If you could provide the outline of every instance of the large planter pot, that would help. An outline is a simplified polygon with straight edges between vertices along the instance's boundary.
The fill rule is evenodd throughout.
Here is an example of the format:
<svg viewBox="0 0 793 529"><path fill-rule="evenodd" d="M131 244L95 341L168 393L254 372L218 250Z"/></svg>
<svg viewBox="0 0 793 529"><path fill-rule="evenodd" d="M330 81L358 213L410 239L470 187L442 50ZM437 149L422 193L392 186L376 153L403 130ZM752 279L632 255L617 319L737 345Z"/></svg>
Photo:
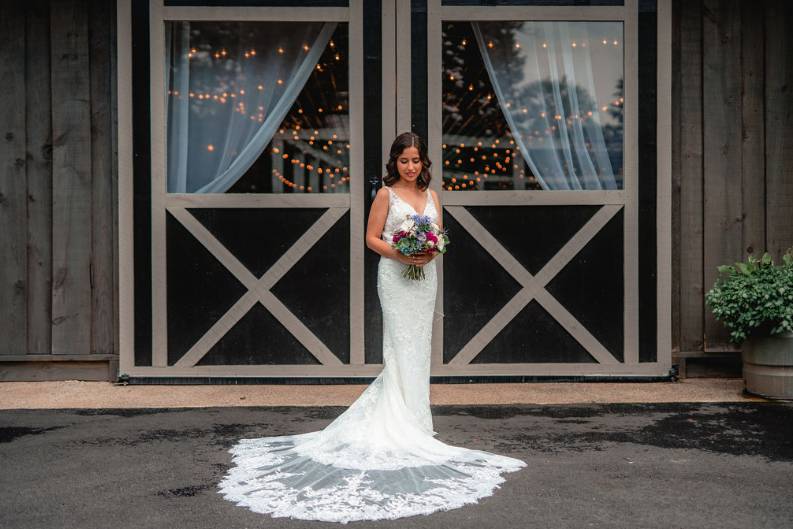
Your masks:
<svg viewBox="0 0 793 529"><path fill-rule="evenodd" d="M793 399L793 333L787 333L782 335L750 336L744 341L742 352L744 382L747 391L765 397L783 399Z"/></svg>

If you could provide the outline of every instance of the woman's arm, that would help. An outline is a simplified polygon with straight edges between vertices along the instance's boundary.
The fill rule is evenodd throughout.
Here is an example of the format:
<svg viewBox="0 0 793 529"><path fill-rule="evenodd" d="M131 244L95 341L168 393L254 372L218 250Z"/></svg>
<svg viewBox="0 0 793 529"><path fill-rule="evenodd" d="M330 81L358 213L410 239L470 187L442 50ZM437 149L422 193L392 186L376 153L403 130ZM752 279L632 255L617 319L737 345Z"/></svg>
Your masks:
<svg viewBox="0 0 793 529"><path fill-rule="evenodd" d="M430 189L431 194L432 198L435 202L435 207L437 214L437 223L442 231L443 227L442 213L443 213L439 198L435 190Z"/></svg>
<svg viewBox="0 0 793 529"><path fill-rule="evenodd" d="M434 190L430 189L431 196L435 203L435 207L437 214L437 218L436 222L441 230L443 229L442 216L442 210L439 199L437 194ZM439 255L439 253L432 253L428 255L430 261Z"/></svg>
<svg viewBox="0 0 793 529"><path fill-rule="evenodd" d="M389 201L389 190L381 187L378 191L373 201L371 206L367 224L366 237L366 246L380 255L409 265L409 263L406 257L387 242L382 240L381 236L388 213Z"/></svg>

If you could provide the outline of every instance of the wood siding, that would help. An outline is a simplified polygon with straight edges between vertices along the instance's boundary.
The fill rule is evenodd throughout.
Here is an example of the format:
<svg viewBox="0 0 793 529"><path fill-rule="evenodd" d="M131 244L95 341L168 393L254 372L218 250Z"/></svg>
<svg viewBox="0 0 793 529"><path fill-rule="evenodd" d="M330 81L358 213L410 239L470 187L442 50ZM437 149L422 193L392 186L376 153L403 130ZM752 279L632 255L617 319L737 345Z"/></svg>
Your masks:
<svg viewBox="0 0 793 529"><path fill-rule="evenodd" d="M714 319L703 298L718 276L717 266L768 251L778 263L785 250L793 245L793 61L793 40L788 29L793 22L793 3L780 0L745 2L738 0L675 0L673 14L673 262L673 348L678 351L735 351L724 326Z"/></svg>
<svg viewBox="0 0 793 529"><path fill-rule="evenodd" d="M109 360L117 353L116 208L116 182L114 105L115 3L101 0L32 0L0 3L0 81L6 88L0 118L3 129L0 144L0 336L0 380L55 378L107 378ZM93 368L88 360L94 358L104 363ZM36 364L23 364L28 357Z"/></svg>

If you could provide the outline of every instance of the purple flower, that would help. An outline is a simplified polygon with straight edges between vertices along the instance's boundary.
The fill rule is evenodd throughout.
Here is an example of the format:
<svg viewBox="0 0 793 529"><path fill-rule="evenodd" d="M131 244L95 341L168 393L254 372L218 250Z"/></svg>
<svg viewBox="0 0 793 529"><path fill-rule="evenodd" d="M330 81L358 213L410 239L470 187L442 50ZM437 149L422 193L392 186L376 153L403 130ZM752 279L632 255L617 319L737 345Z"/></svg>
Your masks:
<svg viewBox="0 0 793 529"><path fill-rule="evenodd" d="M427 224L431 223L431 217L427 215L413 214L412 213L411 217L413 221L420 225L423 224Z"/></svg>

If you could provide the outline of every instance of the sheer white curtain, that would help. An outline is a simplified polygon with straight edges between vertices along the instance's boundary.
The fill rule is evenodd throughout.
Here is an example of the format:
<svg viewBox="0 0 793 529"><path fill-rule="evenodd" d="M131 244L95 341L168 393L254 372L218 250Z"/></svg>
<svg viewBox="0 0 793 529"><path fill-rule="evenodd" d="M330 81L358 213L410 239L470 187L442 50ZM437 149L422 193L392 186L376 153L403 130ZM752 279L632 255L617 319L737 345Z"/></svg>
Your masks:
<svg viewBox="0 0 793 529"><path fill-rule="evenodd" d="M212 46L192 47L191 36L210 27L206 22L176 22L168 24L166 37L168 64L166 72L169 90L167 97L168 127L167 131L168 193L222 193L228 190L252 165L270 142L310 76L336 27L336 23L240 23L235 26L214 28Z"/></svg>
<svg viewBox="0 0 793 529"><path fill-rule="evenodd" d="M611 94L598 93L594 78L591 49L594 44L590 34L590 22L541 21L510 25L507 31L513 31L514 41L505 42L504 22L471 23L490 80L503 113L519 150L543 189L553 190L586 189L618 189L603 130L602 116L597 102L607 100Z"/></svg>

